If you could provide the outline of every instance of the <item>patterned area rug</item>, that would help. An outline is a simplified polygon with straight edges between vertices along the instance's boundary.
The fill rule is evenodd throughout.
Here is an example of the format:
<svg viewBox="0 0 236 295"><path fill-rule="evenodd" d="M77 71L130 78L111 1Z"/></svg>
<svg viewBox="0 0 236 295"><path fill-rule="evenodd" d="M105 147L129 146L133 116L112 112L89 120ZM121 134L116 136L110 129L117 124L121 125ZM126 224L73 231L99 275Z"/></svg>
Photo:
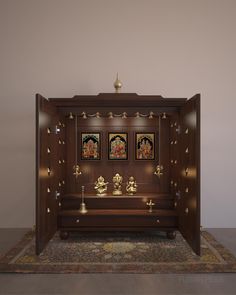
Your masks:
<svg viewBox="0 0 236 295"><path fill-rule="evenodd" d="M75 233L71 234L69 240L60 240L58 233L52 238L43 252L38 256L34 255L35 249L35 240L33 232L29 232L24 237L16 246L7 253L4 257L0 258L0 272L33 273L94 273L98 272L135 273L182 273L229 272L236 272L236 258L226 249L221 245L207 232L202 232L201 241L201 257L195 255L180 233L177 233L176 240L168 240L163 233Z"/></svg>

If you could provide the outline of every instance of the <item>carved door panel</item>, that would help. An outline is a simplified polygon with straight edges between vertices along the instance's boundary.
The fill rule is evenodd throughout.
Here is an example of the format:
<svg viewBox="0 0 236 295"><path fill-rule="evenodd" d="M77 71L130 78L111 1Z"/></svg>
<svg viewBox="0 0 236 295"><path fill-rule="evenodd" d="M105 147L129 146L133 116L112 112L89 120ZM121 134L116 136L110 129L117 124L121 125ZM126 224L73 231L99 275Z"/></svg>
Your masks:
<svg viewBox="0 0 236 295"><path fill-rule="evenodd" d="M39 254L54 234L57 229L57 212L60 205L60 194L62 193L64 182L62 178L63 170L64 151L60 146L63 140L61 137L64 136L64 123L61 122L56 108L46 99L37 93L36 98L36 253Z"/></svg>
<svg viewBox="0 0 236 295"><path fill-rule="evenodd" d="M180 145L179 149L180 163L179 167L180 191L179 190L180 196L178 204L179 218L179 227L182 234L194 251L200 256L200 94L198 94L186 101L185 105L180 109Z"/></svg>

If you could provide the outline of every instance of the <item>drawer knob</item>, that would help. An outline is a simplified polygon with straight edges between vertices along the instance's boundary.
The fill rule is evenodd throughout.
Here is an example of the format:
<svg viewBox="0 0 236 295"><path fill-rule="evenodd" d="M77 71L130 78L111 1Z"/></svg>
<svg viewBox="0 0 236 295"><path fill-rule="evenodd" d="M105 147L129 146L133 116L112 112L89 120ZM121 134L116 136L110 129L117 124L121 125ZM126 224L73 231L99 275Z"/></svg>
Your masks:
<svg viewBox="0 0 236 295"><path fill-rule="evenodd" d="M76 223L79 223L81 221L78 219L76 219Z"/></svg>
<svg viewBox="0 0 236 295"><path fill-rule="evenodd" d="M155 221L158 223L160 223L160 220L158 219Z"/></svg>

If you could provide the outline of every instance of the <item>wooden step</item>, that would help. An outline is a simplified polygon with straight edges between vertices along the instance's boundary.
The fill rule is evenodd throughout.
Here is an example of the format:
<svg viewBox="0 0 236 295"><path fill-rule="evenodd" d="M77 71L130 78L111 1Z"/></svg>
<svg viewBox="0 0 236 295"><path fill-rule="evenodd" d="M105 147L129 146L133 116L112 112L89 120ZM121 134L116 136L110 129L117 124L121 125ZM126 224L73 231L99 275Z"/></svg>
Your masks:
<svg viewBox="0 0 236 295"><path fill-rule="evenodd" d="M144 194L139 194L131 196L127 195L119 196L108 195L104 196L99 196L92 194L85 194L85 202L88 208L91 209L134 209L145 210L149 207L145 204L149 201L152 200L155 204L153 208L156 209L174 209L174 199L168 194L164 194L146 193ZM62 210L76 209L80 209L81 199L81 194L67 194L61 197Z"/></svg>
<svg viewBox="0 0 236 295"><path fill-rule="evenodd" d="M168 199L172 199L174 198L170 195L172 194L164 193L150 193L146 192L148 193L138 193L134 195L130 195L124 194L120 196L115 196L111 194L108 194L104 196L99 196L95 194L91 193L86 193L85 195L85 199L89 198L98 199L121 199L125 198L132 199L141 199L146 198L150 199L153 198L158 199L162 199L166 200ZM62 196L62 199L81 199L81 193L67 193Z"/></svg>
<svg viewBox="0 0 236 295"><path fill-rule="evenodd" d="M100 210L88 209L88 212L84 214L80 213L80 211L78 210L62 210L58 212L59 216L97 216L101 215L112 216L177 216L177 214L176 210L152 210L154 211L150 212L147 210L137 210L121 209L123 210L112 209Z"/></svg>

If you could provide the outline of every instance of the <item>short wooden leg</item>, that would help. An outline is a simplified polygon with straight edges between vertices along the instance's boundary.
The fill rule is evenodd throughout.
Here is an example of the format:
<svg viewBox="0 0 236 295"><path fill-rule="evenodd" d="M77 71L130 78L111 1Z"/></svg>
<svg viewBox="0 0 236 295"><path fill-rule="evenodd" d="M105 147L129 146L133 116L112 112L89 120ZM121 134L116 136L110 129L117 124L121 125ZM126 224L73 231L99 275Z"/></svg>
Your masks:
<svg viewBox="0 0 236 295"><path fill-rule="evenodd" d="M65 231L60 231L60 237L63 241L64 240L68 239L69 235L69 232Z"/></svg>
<svg viewBox="0 0 236 295"><path fill-rule="evenodd" d="M168 239L172 239L172 240L176 238L176 232L174 231L168 231L167 230L166 235Z"/></svg>

